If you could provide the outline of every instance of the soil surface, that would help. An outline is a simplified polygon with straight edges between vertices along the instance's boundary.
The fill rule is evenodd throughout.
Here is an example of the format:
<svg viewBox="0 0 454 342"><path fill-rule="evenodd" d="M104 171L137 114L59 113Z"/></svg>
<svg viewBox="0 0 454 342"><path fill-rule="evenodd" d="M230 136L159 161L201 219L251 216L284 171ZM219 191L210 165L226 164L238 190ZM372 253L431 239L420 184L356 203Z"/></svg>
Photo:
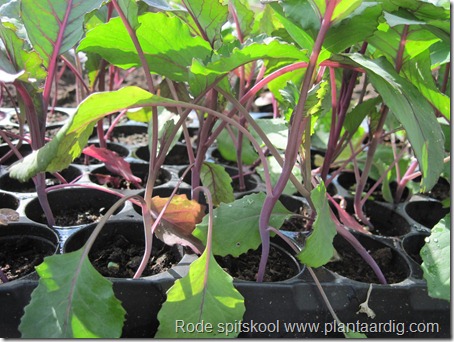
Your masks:
<svg viewBox="0 0 454 342"><path fill-rule="evenodd" d="M2 239L0 253L0 264L1 270L6 276L9 281L11 281L22 277L34 271L36 266L42 263L44 257L51 255L56 251L49 245L45 245L41 243L36 243L36 240L26 236L22 236L20 237L13 237L9 239Z"/></svg>
<svg viewBox="0 0 454 342"><path fill-rule="evenodd" d="M215 257L220 266L233 277L237 279L252 281L256 281L257 274L261 255L261 247L257 250L251 250L243 254L236 258L230 255L223 257L217 256ZM294 260L288 255L279 249L277 248L271 247L266 272L264 278L264 282L274 282L286 280L296 276L299 272Z"/></svg>
<svg viewBox="0 0 454 342"><path fill-rule="evenodd" d="M119 278L132 278L140 264L144 251L144 246L130 242L124 235L115 235L107 241L104 248L95 248L90 252L89 257L94 267L104 276ZM149 276L161 273L166 271L175 265L181 260L181 256L176 248L172 248L164 244L161 248L152 248L152 254L146 268L141 276Z"/></svg>
<svg viewBox="0 0 454 342"><path fill-rule="evenodd" d="M325 267L347 278L362 282L379 284L380 282L370 266L366 263L358 253L352 247L350 248L336 249L341 259L337 261L330 262ZM385 246L383 247L369 252L376 262L382 271L386 279L389 284L400 282L407 278L407 273L396 262L392 252L391 248Z"/></svg>
<svg viewBox="0 0 454 342"><path fill-rule="evenodd" d="M292 232L296 232L298 233L294 239L295 239L298 244L303 245L305 241L307 234L306 235L307 229L306 231L307 224L308 222L306 217L300 216L295 215L284 221L283 226L279 229L282 230Z"/></svg>
<svg viewBox="0 0 454 342"><path fill-rule="evenodd" d="M65 226L74 226L93 223L98 222L103 216L107 212L108 208L94 208L89 206L83 207L82 206L75 209L68 208L57 213L54 213L56 224L58 226L64 227ZM43 222L46 222L46 219L43 213L42 218Z"/></svg>

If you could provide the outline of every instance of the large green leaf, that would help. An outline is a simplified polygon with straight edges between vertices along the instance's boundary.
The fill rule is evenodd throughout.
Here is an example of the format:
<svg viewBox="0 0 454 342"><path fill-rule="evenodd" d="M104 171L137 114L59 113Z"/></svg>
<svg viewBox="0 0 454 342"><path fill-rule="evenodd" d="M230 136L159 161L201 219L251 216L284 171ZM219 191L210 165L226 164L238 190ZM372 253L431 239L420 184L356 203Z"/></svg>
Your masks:
<svg viewBox="0 0 454 342"><path fill-rule="evenodd" d="M81 258L83 249L74 252L47 257L42 264L36 268L40 278L37 288L32 293L30 304L27 305L19 327L23 338L116 338L120 337L125 316L125 311L122 307L120 302L114 295L111 282L99 274L91 264L87 257Z"/></svg>
<svg viewBox="0 0 454 342"><path fill-rule="evenodd" d="M407 79L411 81L414 86L416 86L423 96L448 119L450 118L450 98L444 94L440 92L436 86L432 75L431 68L430 52L426 50L403 65L401 72Z"/></svg>
<svg viewBox="0 0 454 342"><path fill-rule="evenodd" d="M371 82L393 114L406 130L408 137L418 161L423 175L422 184L422 191L428 191L435 185L443 169L443 164L444 152L443 148L444 142L440 126L430 105L418 91L413 84L401 77L385 59L369 60L359 54L353 54L348 57L366 70Z"/></svg>
<svg viewBox="0 0 454 342"><path fill-rule="evenodd" d="M188 275L176 281L167 293L167 299L158 314L159 326L155 338L232 338L237 336L239 332L229 332L225 329L227 323L234 323L242 320L245 310L244 299L233 285L233 279L217 263L213 255L206 250L200 257L191 264ZM194 331L194 327L198 323L198 331Z"/></svg>
<svg viewBox="0 0 454 342"><path fill-rule="evenodd" d="M242 49L237 47L232 50L229 55L217 56L210 62L204 65L199 62L195 61L191 67L190 72L190 87L191 91L194 95L198 95L218 78L234 70L240 66L259 59L268 60L307 61L308 59L306 52L299 49L292 45L280 42L272 38L268 38L260 42L247 43Z"/></svg>
<svg viewBox="0 0 454 342"><path fill-rule="evenodd" d="M229 203L234 201L234 196L233 189L231 184L232 180L229 174L225 170L223 166L208 162L204 162L201 168L200 177L203 184L205 186L209 189L212 195L213 205L217 206L222 203Z"/></svg>
<svg viewBox="0 0 454 342"><path fill-rule="evenodd" d="M169 103L176 104L177 102L156 96L138 87L126 87L117 91L92 94L80 104L77 110L70 120L57 134L52 140L43 147L35 151L10 167L10 176L19 180L25 181L40 172L54 172L59 171L67 167L74 159L80 155L87 142L95 124L106 115L119 111L126 108L133 108L140 107L154 103Z"/></svg>
<svg viewBox="0 0 454 342"><path fill-rule="evenodd" d="M251 249L256 250L261 243L259 228L259 218L266 196L263 192L245 196L228 204L221 203L219 207L214 209L213 230L213 254L223 256L229 255L238 256L246 252ZM282 225L284 221L291 213L278 201L273 209L270 221L270 225L279 229ZM196 226L193 235L199 239L206 244L208 228L208 216L205 216L202 222Z"/></svg>
<svg viewBox="0 0 454 342"><path fill-rule="evenodd" d="M374 54L384 54L387 59L394 64L399 48L402 34L403 26L391 27L386 24L382 24L372 37L368 38L368 42L379 50ZM430 48L434 44L440 41L441 39L428 30L423 27L425 26L417 25L413 25L408 29L408 33L405 42L402 58L403 63L404 63Z"/></svg>
<svg viewBox="0 0 454 342"><path fill-rule="evenodd" d="M271 6L275 11L274 15L277 17L294 41L303 49L307 49L310 54L314 43L315 32L318 30L320 24L318 16L316 15L308 1L291 0L289 1L272 3Z"/></svg>
<svg viewBox="0 0 454 342"><path fill-rule="evenodd" d="M216 41L220 38L222 26L227 22L228 14L228 6L221 0L214 0L210 1L200 0L186 0L184 3L189 11L190 11L201 35L213 46Z"/></svg>
<svg viewBox="0 0 454 342"><path fill-rule="evenodd" d="M20 79L26 81L30 79L42 80L47 76L47 72L42 67L42 61L37 52L30 50L30 49L25 39L21 39L17 29L13 24L5 22L0 25L0 39L3 43L5 51L2 51L2 55L0 57L0 69L6 72L11 73L24 71L24 72Z"/></svg>
<svg viewBox="0 0 454 342"><path fill-rule="evenodd" d="M450 301L450 276L451 272L450 263L450 228L451 218L449 213L445 218L440 221L436 226L432 228L430 237L426 238L426 242L420 252L423 262L421 266L424 273L424 277L427 281L428 291L430 296L443 299Z"/></svg>
<svg viewBox="0 0 454 342"><path fill-rule="evenodd" d="M188 69L192 62L193 58L204 60L211 54L211 46L200 37L193 37L187 25L177 17L170 17L163 13L146 13L138 18L140 25L136 32L140 44L148 64L150 71L166 76L177 81L186 81ZM120 18L114 18L105 24L99 25L87 33L86 37L80 43L78 50L97 53L112 64L125 69L141 65L137 51Z"/></svg>
<svg viewBox="0 0 454 342"><path fill-rule="evenodd" d="M361 44L371 36L377 29L379 17L382 15L382 10L378 2L373 2L363 1L358 7L358 2L356 1L357 8L340 22L332 25L328 31L325 39L323 45L324 48L332 53L338 53L342 52L347 48L356 44Z"/></svg>
<svg viewBox="0 0 454 342"><path fill-rule="evenodd" d="M65 1L57 0L21 0L21 7L22 18L27 31L28 36L35 50L39 53L43 60L45 66L49 63L54 53L61 54L74 47L82 37L83 33L83 28L84 16L88 13L100 7L104 0L94 0L90 1L80 0ZM58 51L54 51L57 47Z"/></svg>
<svg viewBox="0 0 454 342"><path fill-rule="evenodd" d="M247 1L241 0L232 0L237 15L241 31L243 37L247 36L251 32L252 26L254 22L254 11L250 9Z"/></svg>
<svg viewBox="0 0 454 342"><path fill-rule="evenodd" d="M448 34L450 33L450 0L445 0L390 0L389 3L394 3L401 11L404 10L419 20L421 20L432 26L439 28Z"/></svg>
<svg viewBox="0 0 454 342"><path fill-rule="evenodd" d="M326 195L326 190L324 184L321 183L311 191L311 198L317 214L316 219L313 225L313 230L310 236L306 240L304 248L296 257L303 263L311 267L319 267L329 262L334 253L333 240L336 233L336 227L331 217L328 201Z"/></svg>

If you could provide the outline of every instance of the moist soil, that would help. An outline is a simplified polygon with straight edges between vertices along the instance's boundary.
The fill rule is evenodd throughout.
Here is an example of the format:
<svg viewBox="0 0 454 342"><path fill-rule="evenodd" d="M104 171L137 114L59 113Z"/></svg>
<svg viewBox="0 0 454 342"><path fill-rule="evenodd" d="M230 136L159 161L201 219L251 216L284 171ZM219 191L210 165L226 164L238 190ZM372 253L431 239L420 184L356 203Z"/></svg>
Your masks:
<svg viewBox="0 0 454 342"><path fill-rule="evenodd" d="M341 260L331 262L325 265L326 268L350 279L362 282L379 284L380 283L377 277L371 268L353 248L347 249L349 250L341 249L337 250ZM383 247L369 252L371 256L375 260L382 271L386 279L389 284L400 282L407 278L406 272L395 263L391 248L387 247Z"/></svg>
<svg viewBox="0 0 454 342"><path fill-rule="evenodd" d="M55 252L47 246L40 243L36 244L36 240L26 236L16 237L18 236L7 239L2 239L0 253L0 264L1 270L6 276L9 281L11 281L22 277L34 271L36 266L40 264L45 256L51 255Z"/></svg>
<svg viewBox="0 0 454 342"><path fill-rule="evenodd" d="M90 252L89 257L93 265L103 276L119 278L132 278L140 264L144 251L144 246L130 242L124 235L115 235L106 241L104 248L95 248ZM142 276L149 276L161 273L166 271L178 263L181 259L181 255L176 248L172 248L166 245L159 248L153 246L152 254Z"/></svg>
<svg viewBox="0 0 454 342"><path fill-rule="evenodd" d="M238 257L234 257L230 255L224 257L216 256L215 257L220 266L233 277L237 279L251 281L256 281L261 255L261 248L255 250L251 250L243 254ZM297 275L299 272L294 260L288 255L279 249L271 246L270 253L264 279L265 282L274 282L287 280Z"/></svg>

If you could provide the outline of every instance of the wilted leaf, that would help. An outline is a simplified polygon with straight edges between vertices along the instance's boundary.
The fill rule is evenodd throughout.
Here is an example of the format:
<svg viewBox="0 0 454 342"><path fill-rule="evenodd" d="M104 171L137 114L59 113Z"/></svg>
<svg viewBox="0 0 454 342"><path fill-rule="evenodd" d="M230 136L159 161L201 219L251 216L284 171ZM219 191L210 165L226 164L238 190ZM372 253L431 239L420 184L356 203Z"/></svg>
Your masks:
<svg viewBox="0 0 454 342"><path fill-rule="evenodd" d="M202 253L204 246L198 239L191 235L197 224L201 222L203 217L205 214L205 207L194 200L189 200L186 195L182 194L183 195L175 195L172 199L164 214L161 222L156 229L155 233L157 237L169 245L179 244L196 248L196 252ZM168 201L168 198L162 198L158 196L152 198L154 205L159 213Z"/></svg>

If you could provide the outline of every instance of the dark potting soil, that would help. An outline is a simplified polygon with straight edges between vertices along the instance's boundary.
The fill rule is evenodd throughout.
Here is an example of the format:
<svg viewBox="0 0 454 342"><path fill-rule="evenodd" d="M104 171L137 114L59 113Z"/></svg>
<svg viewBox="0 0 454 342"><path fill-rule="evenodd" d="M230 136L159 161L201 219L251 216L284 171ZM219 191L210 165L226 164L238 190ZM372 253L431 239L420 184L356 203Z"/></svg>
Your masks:
<svg viewBox="0 0 454 342"><path fill-rule="evenodd" d="M350 279L368 283L380 283L377 277L371 268L353 248L347 249L349 250L341 249L337 250L341 260L331 262L325 265L326 268ZM407 276L405 271L395 263L391 248L387 247L383 247L369 252L371 256L375 260L382 271L386 279L389 284L396 283L403 281Z"/></svg>
<svg viewBox="0 0 454 342"><path fill-rule="evenodd" d="M120 133L112 135L112 136L110 141L121 144L129 145L133 146L134 145L148 145L148 134L146 133L135 133L131 134Z"/></svg>
<svg viewBox="0 0 454 342"><path fill-rule="evenodd" d="M144 246L130 242L124 235L116 235L106 241L104 248L95 248L90 252L89 257L94 267L104 276L119 278L132 278L140 264L144 253ZM176 248L172 248L164 244L161 248L154 247L149 261L142 275L143 276L149 276L161 273L166 271L175 265L181 260L181 256L178 252Z"/></svg>
<svg viewBox="0 0 454 342"><path fill-rule="evenodd" d="M255 250L251 250L243 254L238 257L234 257L230 255L224 257L216 256L215 257L220 266L233 277L237 279L252 281L256 281L261 255L261 248ZM271 245L270 253L264 279L265 282L275 282L289 279L297 275L299 271L294 261L289 256L279 249L275 248Z"/></svg>
<svg viewBox="0 0 454 342"><path fill-rule="evenodd" d="M102 208L82 207L80 206L76 209L67 208L54 215L56 224L58 226L64 227L65 226L74 226L93 223L98 222L109 208ZM46 219L43 213L42 218L43 222L46 222Z"/></svg>
<svg viewBox="0 0 454 342"><path fill-rule="evenodd" d="M298 233L294 239L301 245L303 245L306 238L307 226L307 220L308 219L303 216L299 216L295 215L284 221L284 222L280 230L283 230L291 232L296 232Z"/></svg>
<svg viewBox="0 0 454 342"><path fill-rule="evenodd" d="M44 257L53 254L55 251L44 245L34 243L34 240L26 236L18 237L2 240L2 245L0 251L0 266L2 271L6 276L9 281L15 280L35 271L35 266L39 265L43 261Z"/></svg>

